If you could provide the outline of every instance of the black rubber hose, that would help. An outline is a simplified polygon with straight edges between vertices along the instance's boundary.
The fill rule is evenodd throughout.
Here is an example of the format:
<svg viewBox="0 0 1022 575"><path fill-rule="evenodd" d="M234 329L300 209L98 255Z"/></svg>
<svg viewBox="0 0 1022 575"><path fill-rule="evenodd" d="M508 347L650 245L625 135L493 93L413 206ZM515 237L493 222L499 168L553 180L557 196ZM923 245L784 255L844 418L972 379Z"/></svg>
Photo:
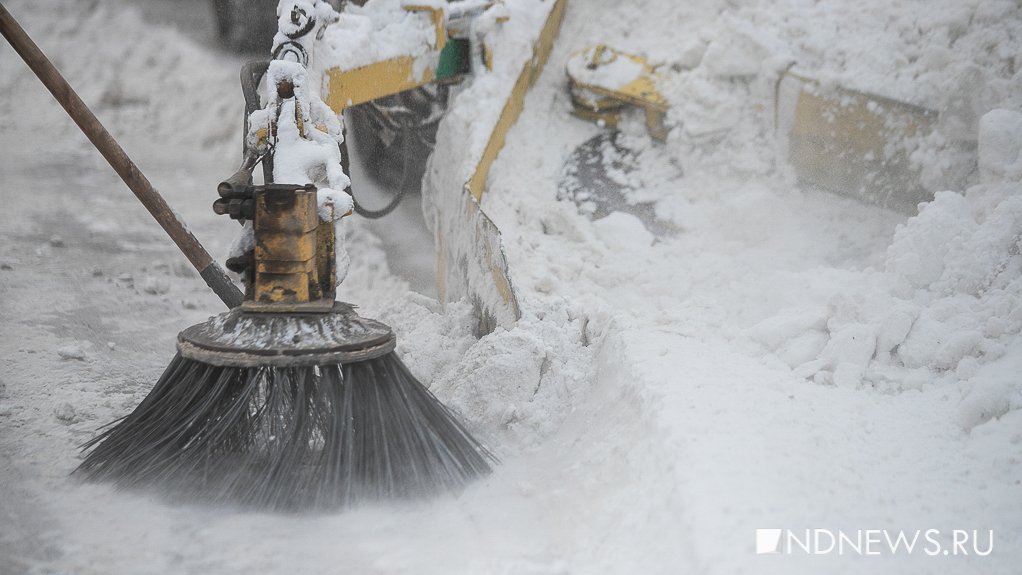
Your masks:
<svg viewBox="0 0 1022 575"><path fill-rule="evenodd" d="M411 149L410 140L411 132L403 134L402 174L401 183L396 194L389 204L378 210L370 210L361 205L352 193L355 212L361 216L370 219L379 219L391 213L400 203L403 199L407 191L406 180L408 175L410 160L409 158ZM342 157L347 164L348 153L346 139L342 144Z"/></svg>
<svg viewBox="0 0 1022 575"><path fill-rule="evenodd" d="M255 111L262 108L258 91L258 86L268 69L271 60L261 60L245 63L241 70L241 86L245 101L245 110L243 138L243 156L247 157L255 151L248 149L247 138L250 129L249 116ZM272 182L272 155L268 153L262 156L262 163L265 183Z"/></svg>

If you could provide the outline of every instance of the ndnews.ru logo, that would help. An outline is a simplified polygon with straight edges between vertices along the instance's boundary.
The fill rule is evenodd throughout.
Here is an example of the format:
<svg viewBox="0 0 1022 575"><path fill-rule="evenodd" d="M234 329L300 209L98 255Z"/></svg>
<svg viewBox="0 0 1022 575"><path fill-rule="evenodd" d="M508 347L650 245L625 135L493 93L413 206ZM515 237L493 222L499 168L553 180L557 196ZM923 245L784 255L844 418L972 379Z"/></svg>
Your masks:
<svg viewBox="0 0 1022 575"><path fill-rule="evenodd" d="M932 556L988 556L994 551L994 530L960 530L942 531L937 529L913 530L866 529L860 530L805 529L800 530L778 529L756 529L756 554L814 555L903 555L921 554Z"/></svg>

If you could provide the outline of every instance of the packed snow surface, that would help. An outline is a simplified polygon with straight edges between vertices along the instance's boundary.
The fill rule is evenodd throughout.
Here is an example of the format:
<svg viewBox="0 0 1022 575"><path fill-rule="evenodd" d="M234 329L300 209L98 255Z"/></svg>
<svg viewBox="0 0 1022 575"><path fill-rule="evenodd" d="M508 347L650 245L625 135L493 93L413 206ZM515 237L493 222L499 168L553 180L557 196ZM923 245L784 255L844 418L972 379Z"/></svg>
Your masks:
<svg viewBox="0 0 1022 575"><path fill-rule="evenodd" d="M446 305L412 292L387 267L380 240L355 218L347 233L352 267L339 296L395 328L401 358L504 460L493 476L456 496L307 516L283 516L198 506L76 481L76 446L139 402L170 357L175 332L221 309L68 123L10 51L0 51L0 179L5 209L0 219L0 286L4 331L0 344L0 572L108 574L171 573L812 573L1015 573L1022 562L1022 189L1020 182L1022 6L1010 1L693 0L577 1L570 3L558 44L493 170L481 205L499 226L524 314L516 326L475 339L469 302ZM222 254L234 229L207 212L216 182L235 167L241 115L235 67L171 30L145 23L121 1L35 3L21 0L7 3L117 135L138 143L142 164L162 186L201 238ZM778 73L793 62L826 82L908 101L941 112L942 131L919 158L939 171L941 150L948 145L973 154L975 169L961 189L941 190L912 217L797 186L777 151L770 100ZM571 54L601 41L668 66L671 134L663 146L650 142L639 117L625 119L622 138L646 168L631 193L680 231L655 237L637 217L619 212L594 223L556 196L566 157L599 129L571 116L563 67ZM989 556L905 554L756 555L757 528L856 530L968 530L995 534ZM438 140L483 137L471 132L471 113L491 114L483 75L457 93ZM472 164L437 164L429 166L460 184ZM168 151L193 158L186 167L166 161Z"/></svg>

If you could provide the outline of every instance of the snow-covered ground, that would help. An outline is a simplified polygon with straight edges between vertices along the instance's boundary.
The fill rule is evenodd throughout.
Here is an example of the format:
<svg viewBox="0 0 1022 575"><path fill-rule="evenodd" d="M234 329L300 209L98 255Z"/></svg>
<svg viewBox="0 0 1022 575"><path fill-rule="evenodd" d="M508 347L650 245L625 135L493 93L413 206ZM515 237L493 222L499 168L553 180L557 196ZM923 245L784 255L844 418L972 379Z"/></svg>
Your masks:
<svg viewBox="0 0 1022 575"><path fill-rule="evenodd" d="M171 356L175 333L221 307L11 51L0 49L0 358L0 573L138 574L143 573L1015 573L1022 562L1022 164L1019 156L1022 79L1015 62L1022 40L1022 6L1010 1L811 1L699 0L573 1L556 48L493 170L483 207L500 228L524 316L516 327L475 340L469 304L440 306L390 270L396 246L356 219L348 243L354 262L341 296L396 327L404 360L504 461L493 476L455 497L310 516L282 516L177 504L69 479L80 443L139 402ZM235 59L141 18L127 2L7 2L213 253L224 254L235 228L208 210L213 187L237 162L240 104ZM793 61L828 81L941 110L947 131L916 156L938 176L946 147L978 147L980 165L964 189L943 192L914 218L824 193L799 189L776 153L769 102L776 73ZM682 231L654 238L636 218L620 213L592 223L556 194L564 160L599 129L571 117L563 72L569 54L599 41L672 65L677 76L664 90L675 105L667 145L650 145L638 121L626 121L625 136L650 174L635 192ZM922 539L913 554L756 555L756 529L889 530L977 531L980 551L994 530L990 555L929 556Z"/></svg>

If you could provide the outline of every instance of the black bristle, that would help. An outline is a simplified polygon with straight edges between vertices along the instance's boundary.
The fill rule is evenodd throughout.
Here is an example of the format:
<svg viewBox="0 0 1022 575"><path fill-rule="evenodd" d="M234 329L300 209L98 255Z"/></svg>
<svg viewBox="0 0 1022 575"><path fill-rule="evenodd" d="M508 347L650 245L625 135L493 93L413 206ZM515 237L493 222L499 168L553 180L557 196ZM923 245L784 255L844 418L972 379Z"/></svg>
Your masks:
<svg viewBox="0 0 1022 575"><path fill-rule="evenodd" d="M176 355L146 399L131 413L82 447L91 451L77 470L90 478L114 481L120 487L154 485L207 500L280 510L339 507L366 501L414 497L459 489L477 477L489 473L494 458L422 384L416 380L393 352L373 359L345 364L289 367L218 367Z"/></svg>

